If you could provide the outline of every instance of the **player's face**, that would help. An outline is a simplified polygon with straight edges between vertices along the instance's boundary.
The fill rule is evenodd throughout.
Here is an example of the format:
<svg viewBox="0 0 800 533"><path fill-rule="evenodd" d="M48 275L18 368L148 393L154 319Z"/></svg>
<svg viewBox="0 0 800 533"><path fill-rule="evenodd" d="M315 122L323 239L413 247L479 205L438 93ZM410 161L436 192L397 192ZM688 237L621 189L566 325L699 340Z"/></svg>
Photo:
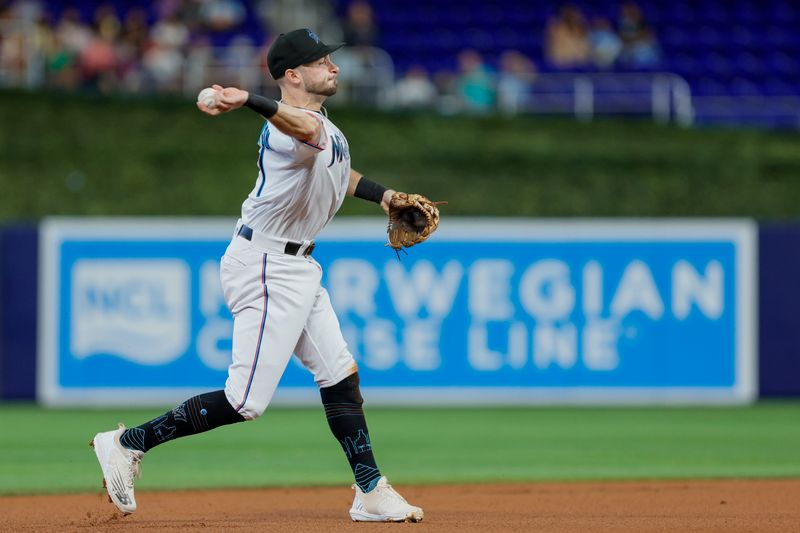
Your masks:
<svg viewBox="0 0 800 533"><path fill-rule="evenodd" d="M339 69L337 65L332 61L329 55L299 67L305 86L306 91L311 94L326 96L331 96L335 94L337 89Z"/></svg>

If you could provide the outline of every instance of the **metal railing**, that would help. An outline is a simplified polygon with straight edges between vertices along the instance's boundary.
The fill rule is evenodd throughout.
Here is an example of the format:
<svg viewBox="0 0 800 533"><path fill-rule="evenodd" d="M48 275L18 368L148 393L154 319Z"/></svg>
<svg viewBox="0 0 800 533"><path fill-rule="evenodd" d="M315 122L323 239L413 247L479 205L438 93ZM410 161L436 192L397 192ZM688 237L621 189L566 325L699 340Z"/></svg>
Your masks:
<svg viewBox="0 0 800 533"><path fill-rule="evenodd" d="M748 96L721 96L696 96L694 100L696 108L695 122L701 124L710 124L734 126L749 125L765 125L777 127L800 129L800 96L796 95Z"/></svg>
<svg viewBox="0 0 800 533"><path fill-rule="evenodd" d="M526 112L539 113L572 114L579 120L588 121L598 114L629 114L650 115L656 122L665 123L673 121L683 126L691 126L694 122L694 108L691 90L685 79L673 73L545 73L537 76L530 89L530 96L521 109Z"/></svg>

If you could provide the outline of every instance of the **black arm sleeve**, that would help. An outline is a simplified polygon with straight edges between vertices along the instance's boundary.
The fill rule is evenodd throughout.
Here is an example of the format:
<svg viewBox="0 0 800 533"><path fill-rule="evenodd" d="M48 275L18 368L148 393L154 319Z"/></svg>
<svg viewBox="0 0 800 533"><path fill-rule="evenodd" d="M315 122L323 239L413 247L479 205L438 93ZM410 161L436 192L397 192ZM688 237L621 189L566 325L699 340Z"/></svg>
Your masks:
<svg viewBox="0 0 800 533"><path fill-rule="evenodd" d="M354 196L360 198L380 204L382 200L383 195L388 188L369 180L364 176L362 176L357 184L354 192Z"/></svg>
<svg viewBox="0 0 800 533"><path fill-rule="evenodd" d="M275 115L278 110L278 102L273 99L250 93L247 100L244 105L268 119Z"/></svg>

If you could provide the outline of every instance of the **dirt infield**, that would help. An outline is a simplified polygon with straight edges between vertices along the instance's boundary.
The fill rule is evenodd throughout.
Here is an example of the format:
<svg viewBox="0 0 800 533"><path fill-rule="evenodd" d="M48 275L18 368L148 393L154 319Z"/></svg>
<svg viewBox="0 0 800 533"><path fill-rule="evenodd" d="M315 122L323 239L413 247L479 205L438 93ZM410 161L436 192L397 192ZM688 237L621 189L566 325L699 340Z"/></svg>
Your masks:
<svg viewBox="0 0 800 533"><path fill-rule="evenodd" d="M0 531L240 531L277 531L298 532L416 530L428 532L505 531L568 532L724 531L731 532L800 531L800 479L763 480L574 483L542 483L495 485L403 486L401 491L411 501L425 507L425 520L419 524L356 524L351 522L347 513L353 494L348 488L323 488L157 492L140 491L137 497L140 509L133 515L123 517L116 512L103 493L56 496L16 496L0 498Z"/></svg>

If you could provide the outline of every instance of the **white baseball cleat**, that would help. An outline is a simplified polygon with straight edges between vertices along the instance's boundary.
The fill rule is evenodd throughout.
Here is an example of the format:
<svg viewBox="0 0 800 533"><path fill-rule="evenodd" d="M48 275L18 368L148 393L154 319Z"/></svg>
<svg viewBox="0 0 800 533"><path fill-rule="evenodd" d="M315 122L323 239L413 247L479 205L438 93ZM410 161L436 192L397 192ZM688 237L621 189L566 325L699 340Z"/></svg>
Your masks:
<svg viewBox="0 0 800 533"><path fill-rule="evenodd" d="M94 450L103 473L103 485L107 490L110 500L122 513L127 514L133 513L137 507L134 495L134 479L140 476L140 463L144 453L140 451L132 450L123 447L120 443L120 437L125 430L124 425L120 424L118 429L97 434L90 443Z"/></svg>
<svg viewBox="0 0 800 533"><path fill-rule="evenodd" d="M373 490L367 493L363 492L358 485L353 485L355 496L352 506L349 512L353 522L420 522L423 518L423 509L408 504L406 500L390 486L386 477L382 476Z"/></svg>

